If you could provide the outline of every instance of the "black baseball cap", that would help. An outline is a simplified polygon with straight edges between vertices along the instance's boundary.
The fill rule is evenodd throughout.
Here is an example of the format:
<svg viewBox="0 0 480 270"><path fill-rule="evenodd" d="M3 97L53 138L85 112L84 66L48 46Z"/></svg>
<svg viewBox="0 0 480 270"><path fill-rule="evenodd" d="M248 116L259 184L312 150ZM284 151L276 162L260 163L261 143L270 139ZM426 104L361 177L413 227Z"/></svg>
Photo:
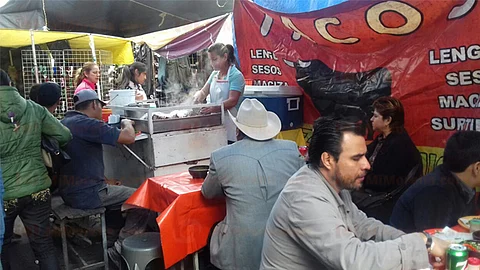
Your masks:
<svg viewBox="0 0 480 270"><path fill-rule="evenodd" d="M107 103L99 99L98 95L95 91L86 89L80 91L75 95L74 96L73 101L74 99L74 104L75 106L84 102L92 100L98 100L101 104L102 102L102 106L105 106Z"/></svg>
<svg viewBox="0 0 480 270"><path fill-rule="evenodd" d="M60 100L61 96L61 86L56 83L51 82L48 82L40 84L36 91L34 91L34 95L35 101L39 104L43 106L49 107L55 104ZM32 99L32 94L31 97Z"/></svg>

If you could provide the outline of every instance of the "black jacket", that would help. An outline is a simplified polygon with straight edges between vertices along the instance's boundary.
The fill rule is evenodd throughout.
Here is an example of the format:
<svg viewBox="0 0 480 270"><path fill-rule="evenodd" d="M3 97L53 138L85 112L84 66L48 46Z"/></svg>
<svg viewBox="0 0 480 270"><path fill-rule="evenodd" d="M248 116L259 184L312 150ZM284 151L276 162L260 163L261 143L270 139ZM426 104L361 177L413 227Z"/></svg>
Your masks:
<svg viewBox="0 0 480 270"><path fill-rule="evenodd" d="M387 192L391 191L403 183L409 172L418 164L419 166L416 176L421 177L423 171L422 166L422 160L418 150L409 136L406 131L398 133L392 133L387 136L371 167L370 171L367 175L363 187L378 192ZM379 140L378 136L368 147L367 158L371 157Z"/></svg>
<svg viewBox="0 0 480 270"><path fill-rule="evenodd" d="M417 180L412 186L407 189L397 202L394 208L390 221L391 225L406 232L419 232L427 229L436 228L440 228L457 225L457 220L461 217L475 214L475 191L466 186L442 165L439 165L433 172Z"/></svg>

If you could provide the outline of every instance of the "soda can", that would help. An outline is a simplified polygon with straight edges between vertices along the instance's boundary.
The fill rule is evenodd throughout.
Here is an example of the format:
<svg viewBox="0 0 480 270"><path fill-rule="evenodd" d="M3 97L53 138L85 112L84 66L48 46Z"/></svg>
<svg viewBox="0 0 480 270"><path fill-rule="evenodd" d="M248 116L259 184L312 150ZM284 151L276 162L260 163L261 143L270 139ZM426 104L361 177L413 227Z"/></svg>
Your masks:
<svg viewBox="0 0 480 270"><path fill-rule="evenodd" d="M462 245L458 244L454 244L450 245L447 251L446 258L446 270L462 270L466 269L468 257L468 251L466 247Z"/></svg>

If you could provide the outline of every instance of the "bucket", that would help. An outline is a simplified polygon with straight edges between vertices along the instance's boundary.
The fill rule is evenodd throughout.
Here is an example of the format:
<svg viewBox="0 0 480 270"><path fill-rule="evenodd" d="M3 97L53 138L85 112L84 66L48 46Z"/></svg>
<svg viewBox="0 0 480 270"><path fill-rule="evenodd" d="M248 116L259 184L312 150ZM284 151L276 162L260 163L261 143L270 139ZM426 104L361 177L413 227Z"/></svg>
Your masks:
<svg viewBox="0 0 480 270"><path fill-rule="evenodd" d="M110 100L108 104L110 105L119 106L125 106L129 104L135 103L135 90L125 89L123 90L110 90L109 92ZM124 111L120 109L112 108L112 114L123 115L124 115Z"/></svg>
<svg viewBox="0 0 480 270"><path fill-rule="evenodd" d="M112 113L112 109L103 108L102 111L102 120L106 123L108 123L108 118Z"/></svg>

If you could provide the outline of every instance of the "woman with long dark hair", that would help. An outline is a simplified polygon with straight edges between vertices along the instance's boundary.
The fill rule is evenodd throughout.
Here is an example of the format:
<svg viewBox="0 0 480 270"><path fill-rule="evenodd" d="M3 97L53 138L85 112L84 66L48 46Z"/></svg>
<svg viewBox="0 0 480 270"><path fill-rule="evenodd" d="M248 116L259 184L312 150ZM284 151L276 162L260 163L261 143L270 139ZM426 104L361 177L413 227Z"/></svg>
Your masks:
<svg viewBox="0 0 480 270"><path fill-rule="evenodd" d="M147 98L146 94L142 87L146 80L147 76L146 71L147 73L147 66L143 63L139 62L135 62L128 66L124 66L120 75L117 81L117 89L129 89L136 90L135 95L135 99L138 101L146 100Z"/></svg>

